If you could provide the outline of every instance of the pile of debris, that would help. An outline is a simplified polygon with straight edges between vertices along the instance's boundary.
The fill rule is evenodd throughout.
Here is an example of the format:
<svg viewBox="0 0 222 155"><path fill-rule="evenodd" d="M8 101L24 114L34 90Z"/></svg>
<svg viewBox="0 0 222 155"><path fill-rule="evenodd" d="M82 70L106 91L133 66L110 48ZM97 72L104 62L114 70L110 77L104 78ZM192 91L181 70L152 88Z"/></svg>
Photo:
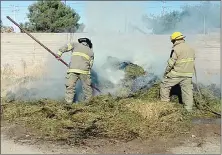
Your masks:
<svg viewBox="0 0 222 155"><path fill-rule="evenodd" d="M145 138L159 136L175 136L175 130L178 134L188 130L188 124L184 122L186 119L182 112L182 108L178 105L170 104L165 104L145 101L138 99L126 99L114 98L108 95L103 96L97 96L87 103L75 104L66 106L62 101L43 100L28 102L19 102L17 101L4 106L3 119L24 126L34 137L46 140L52 140L63 141L67 143L81 143L84 139L95 138L108 138L127 141L137 138Z"/></svg>
<svg viewBox="0 0 222 155"><path fill-rule="evenodd" d="M154 78L152 75L145 75L145 71L142 67L137 65L130 62L123 62L115 58L108 57L107 62L104 66L103 65L105 71L105 69L110 69L114 71L121 70L125 72L125 78L120 81L119 81L118 85L115 84L110 80L99 75L98 74L95 70L92 70L92 84L97 87L97 88L103 92L105 90L110 90L115 89L115 93L111 93L111 91L105 92L106 94L110 93L113 95L119 94L119 93L124 91L127 96L133 91L135 91L139 89L141 84L143 85L147 85L149 81ZM16 91L8 91L5 98L7 102L9 102L17 100L29 100L38 99L37 95L40 90L33 88L28 89L24 83L29 83L40 80L38 78L30 77L26 77L21 79L16 79L18 80L14 83L20 84L17 89ZM76 93L74 101L78 102L83 101L83 92L81 84L81 82L77 82L76 91ZM143 81L146 80L146 83L142 83L141 80L135 80L139 77L143 79ZM94 95L98 94L97 90L94 90ZM52 87L49 91L53 91ZM58 81L57 81L57 83L62 83ZM21 84L25 86L23 88ZM64 84L62 84L62 87L64 87ZM127 91L128 89L127 94L126 93L126 89ZM153 80L152 84L155 81ZM115 64L114 62L113 60L115 60Z"/></svg>
<svg viewBox="0 0 222 155"><path fill-rule="evenodd" d="M126 92L125 95L117 95L113 96L112 94L95 96L88 102L80 102L79 104L67 105L61 100L53 100L45 99L28 101L19 100L15 100L10 103L4 105L3 119L10 122L16 123L27 128L35 138L41 138L45 140L50 140L63 141L68 144L79 143L83 142L85 139L96 138L105 138L122 140L127 141L137 138L141 138L143 139L162 136L176 136L185 133L189 130L191 117L216 117L210 111L206 111L206 107L210 107L213 111L220 112L220 89L213 85L209 87L200 86L202 94L201 98L195 86L194 97L196 105L199 109L191 115L186 113L180 102L180 97L175 91L171 91L172 103L163 103L159 101L159 87L160 81L155 75L146 73L140 66L132 63L123 63L115 62L117 69L124 70L126 74L125 78L121 82L121 86L118 92L122 91ZM115 86L112 82L105 79L101 80L99 76L94 76L94 83L101 88L108 85ZM178 90L178 87L173 88Z"/></svg>

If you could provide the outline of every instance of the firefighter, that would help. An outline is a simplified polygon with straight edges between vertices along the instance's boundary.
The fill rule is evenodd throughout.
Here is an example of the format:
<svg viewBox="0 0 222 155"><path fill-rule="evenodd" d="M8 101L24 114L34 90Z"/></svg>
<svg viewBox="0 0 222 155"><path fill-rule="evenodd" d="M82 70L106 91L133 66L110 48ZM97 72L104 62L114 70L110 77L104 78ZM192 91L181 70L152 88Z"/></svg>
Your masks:
<svg viewBox="0 0 222 155"><path fill-rule="evenodd" d="M77 81L77 80L81 80L83 88L83 92L85 96L85 100L89 100L92 96L91 79L91 69L93 65L94 58L94 54L92 48L93 46L91 42L92 41L87 38L80 38L79 37L78 42L73 42L63 46L59 50L58 55L57 53L58 58L57 59L59 60L63 53L71 51L72 52L71 61L68 68L66 78L66 82L65 86L66 86L65 100L68 104L72 104L73 103L73 99L75 95L75 88Z"/></svg>
<svg viewBox="0 0 222 155"><path fill-rule="evenodd" d="M172 87L178 84L180 85L182 94L182 100L184 104L185 109L189 112L192 112L193 104L193 90L192 77L195 71L194 70L195 51L185 42L185 37L182 33L178 32L174 32L171 36L170 38L173 45L171 52L170 58L168 60L168 64L165 70L164 77L161 83L160 88L160 95L161 101L168 102L170 101L170 91Z"/></svg>

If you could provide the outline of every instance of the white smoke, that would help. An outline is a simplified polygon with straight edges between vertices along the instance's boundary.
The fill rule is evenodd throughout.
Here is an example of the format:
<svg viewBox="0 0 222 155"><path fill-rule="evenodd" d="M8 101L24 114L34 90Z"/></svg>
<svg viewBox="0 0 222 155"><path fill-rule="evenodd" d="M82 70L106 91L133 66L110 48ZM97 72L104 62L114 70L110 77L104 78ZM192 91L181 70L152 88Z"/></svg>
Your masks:
<svg viewBox="0 0 222 155"><path fill-rule="evenodd" d="M111 2L107 1L103 2L87 2L86 9L86 26L85 30L91 38L94 45L95 59L95 67L100 68L106 61L107 56L112 56L124 61L130 61L143 67L146 69L150 69L151 66L155 68L157 73L161 74L163 70L161 65L164 65L163 61L159 61L161 55L157 54L152 48L155 48L149 45L153 44L147 40L145 34L141 33L141 31L145 32L148 30L143 28L145 27L142 18L146 11L146 9L143 4L145 2L121 2L113 1ZM107 71L107 77L115 75L113 73L109 74ZM164 47L166 50L170 48L169 44ZM117 72L116 79L120 76L119 72Z"/></svg>
<svg viewBox="0 0 222 155"><path fill-rule="evenodd" d="M70 41L76 41L80 37L87 37L91 39L93 44L93 49L95 56L95 60L93 68L97 73L99 77L107 79L117 86L124 77L124 71L119 71L111 70L112 66L105 69L103 65L107 62L107 56L117 57L120 61L129 61L141 66L149 73L153 73L158 76L162 76L166 66L166 62L169 57L172 44L169 42L169 35L163 35L161 41L159 36L148 34L150 30L146 29L147 24L143 23L142 17L146 13L145 2L131 2L111 1L113 2L105 1L93 2L87 2L85 10L86 15L85 32L84 34L74 34ZM38 97L40 98L44 97L55 98L63 97L65 92L65 85L66 67L50 55L49 55L47 64L45 69L47 73L43 79L33 82L31 86L38 89ZM69 62L70 58L70 54L64 54L63 57L66 62ZM187 35L187 41L191 43L196 37ZM103 90L103 93L116 91L115 90L119 88ZM66 43L65 41L61 41L61 45ZM56 52L59 49L52 49ZM143 84L146 84L146 79Z"/></svg>
<svg viewBox="0 0 222 155"><path fill-rule="evenodd" d="M150 47L152 42L146 42L146 36L137 29L144 31L142 17L146 9L143 6L143 2L96 2L87 2L86 11L86 34L74 34L74 38L72 38L72 41L77 41L77 38L82 37L88 37L92 40L93 44L93 50L95 54L95 60L93 68L97 73L101 77L112 82L114 85L118 86L119 82L124 78L124 72L120 71L110 70L111 66L105 69L104 70L103 66L107 61L107 57L110 56L118 58L121 61L129 61L143 67L147 70L154 66L153 70L157 73L162 74L164 67L160 65L164 65L164 61L156 61L162 57L152 50L156 47ZM45 97L55 99L64 96L65 90L65 85L66 67L50 55L46 64L45 70L46 74L42 79L32 82L31 87L25 87L29 89L33 88L37 88L38 90L36 97L40 98ZM64 61L69 62L70 54L64 54L65 57ZM112 92L119 88L115 88L112 90L102 90L105 92ZM58 49L51 49L54 51L58 51Z"/></svg>

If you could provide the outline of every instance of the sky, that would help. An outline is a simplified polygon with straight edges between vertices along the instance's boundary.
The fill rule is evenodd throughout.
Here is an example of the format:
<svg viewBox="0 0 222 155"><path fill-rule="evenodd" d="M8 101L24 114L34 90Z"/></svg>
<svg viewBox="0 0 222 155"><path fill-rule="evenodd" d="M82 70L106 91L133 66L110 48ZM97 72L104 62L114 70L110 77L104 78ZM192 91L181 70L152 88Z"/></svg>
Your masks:
<svg viewBox="0 0 222 155"><path fill-rule="evenodd" d="M34 3L36 1L1 1L1 19L4 25L9 26L14 26L6 17L6 16L10 16L13 19L18 23L24 22L28 21L27 16L28 10L28 6ZM165 3L164 3L161 1L145 1L141 2L137 2L140 3L145 7L147 8L145 13L149 15L150 14L152 14L157 15L162 13L163 7L164 6L166 7L164 11L180 10L180 7L187 4L190 5L198 4L201 2L199 1L165 1ZM66 5L68 5L74 9L80 16L81 18L79 22L81 23L85 23L86 22L86 18L84 18L84 11L87 1L66 1ZM15 10L17 11L12 11Z"/></svg>

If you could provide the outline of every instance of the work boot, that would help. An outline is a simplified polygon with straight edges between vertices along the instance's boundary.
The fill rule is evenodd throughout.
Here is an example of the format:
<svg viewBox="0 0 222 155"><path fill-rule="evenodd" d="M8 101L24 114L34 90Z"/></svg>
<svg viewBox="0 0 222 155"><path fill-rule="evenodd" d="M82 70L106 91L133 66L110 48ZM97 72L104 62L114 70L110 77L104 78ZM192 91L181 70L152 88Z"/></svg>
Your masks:
<svg viewBox="0 0 222 155"><path fill-rule="evenodd" d="M73 103L73 99L71 99L67 97L65 97L64 101L65 99L65 104L69 105Z"/></svg>
<svg viewBox="0 0 222 155"><path fill-rule="evenodd" d="M70 105L74 102L66 101L65 101L66 106L67 105Z"/></svg>
<svg viewBox="0 0 222 155"><path fill-rule="evenodd" d="M187 112L192 113L193 111L193 110L192 106L184 105L184 109L185 108Z"/></svg>
<svg viewBox="0 0 222 155"><path fill-rule="evenodd" d="M193 112L193 109L185 109L189 112Z"/></svg>
<svg viewBox="0 0 222 155"><path fill-rule="evenodd" d="M60 99L59 100L60 103L70 105L72 103L66 102L68 101L64 98Z"/></svg>
<svg viewBox="0 0 222 155"><path fill-rule="evenodd" d="M162 102L169 103L170 101L170 99L161 99L160 101Z"/></svg>

